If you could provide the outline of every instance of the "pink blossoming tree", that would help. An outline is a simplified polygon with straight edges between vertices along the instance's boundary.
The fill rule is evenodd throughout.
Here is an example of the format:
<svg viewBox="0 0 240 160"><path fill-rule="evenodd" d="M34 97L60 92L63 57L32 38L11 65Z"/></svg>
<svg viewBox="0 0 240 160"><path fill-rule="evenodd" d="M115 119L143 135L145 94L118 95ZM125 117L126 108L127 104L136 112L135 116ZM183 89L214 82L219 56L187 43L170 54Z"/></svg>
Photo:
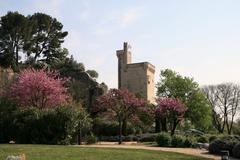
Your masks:
<svg viewBox="0 0 240 160"><path fill-rule="evenodd" d="M63 86L66 81L65 79L59 78L59 74L57 72L53 71L38 70L32 69L27 69L20 72L20 73L16 78L16 80L10 87L7 93L7 96L16 103L20 106L29 107L37 107L41 109L52 107L53 107L59 104L64 103L68 101L69 97L67 93L67 89Z"/></svg>
<svg viewBox="0 0 240 160"><path fill-rule="evenodd" d="M138 111L145 107L145 101L141 99L135 97L135 95L128 90L126 89L111 89L108 93L104 95L97 98L97 102L95 107L94 108L94 112L102 113L113 118L116 118L119 124L119 144L123 143L122 142L122 136L123 122L128 119L133 119L131 120L137 121L139 120L137 116L136 115Z"/></svg>
<svg viewBox="0 0 240 160"><path fill-rule="evenodd" d="M182 120L187 109L183 103L178 99L170 98L158 98L157 101L157 107L155 111L157 117L159 117L162 121L162 126L164 131L167 131L167 122L169 123L169 127L168 127L171 131L171 135L174 135L176 127Z"/></svg>

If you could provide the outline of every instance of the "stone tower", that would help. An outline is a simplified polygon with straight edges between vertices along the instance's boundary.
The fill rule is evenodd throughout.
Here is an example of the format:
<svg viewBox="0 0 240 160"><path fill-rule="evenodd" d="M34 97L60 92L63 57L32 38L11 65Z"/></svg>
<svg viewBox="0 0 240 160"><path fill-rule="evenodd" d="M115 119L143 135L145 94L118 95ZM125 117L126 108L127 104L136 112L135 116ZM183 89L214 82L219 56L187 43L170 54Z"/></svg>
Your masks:
<svg viewBox="0 0 240 160"><path fill-rule="evenodd" d="M123 49L121 50L117 50L118 64L118 88L126 88L130 90L132 92L136 94L140 95L146 100L151 103L155 103L154 89L155 85L154 84L154 79L155 67L151 64L147 62L136 63L132 63L132 56L130 51L129 50L129 46L127 42L124 42Z"/></svg>

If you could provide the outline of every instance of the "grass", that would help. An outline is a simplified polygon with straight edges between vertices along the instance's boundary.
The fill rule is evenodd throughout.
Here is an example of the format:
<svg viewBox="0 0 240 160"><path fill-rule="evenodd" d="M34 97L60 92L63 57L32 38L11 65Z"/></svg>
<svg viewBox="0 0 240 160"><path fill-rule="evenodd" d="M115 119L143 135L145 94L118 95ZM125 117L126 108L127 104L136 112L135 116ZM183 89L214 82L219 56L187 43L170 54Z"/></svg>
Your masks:
<svg viewBox="0 0 240 160"><path fill-rule="evenodd" d="M147 160L145 159L152 160L160 160L158 159L165 160L206 160L208 159L198 157L190 156L182 154L165 152L159 151L139 150L131 149L120 149L98 148L80 147L74 146L70 146L48 145L20 145L2 144L0 147L0 159L5 160L8 155L16 155L24 153L28 160L124 160Z"/></svg>

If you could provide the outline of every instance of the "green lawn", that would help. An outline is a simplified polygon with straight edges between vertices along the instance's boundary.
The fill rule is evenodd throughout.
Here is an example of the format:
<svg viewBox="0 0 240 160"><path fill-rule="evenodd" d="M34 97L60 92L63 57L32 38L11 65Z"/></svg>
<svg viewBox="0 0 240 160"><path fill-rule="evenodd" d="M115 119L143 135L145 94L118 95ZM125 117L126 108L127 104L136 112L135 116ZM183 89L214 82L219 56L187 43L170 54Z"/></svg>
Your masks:
<svg viewBox="0 0 240 160"><path fill-rule="evenodd" d="M96 148L92 148L72 146L45 145L16 145L2 144L0 147L0 160L4 160L9 155L15 155L19 154L24 153L26 154L27 160L161 160L205 160L207 159L197 157L189 156L181 154L165 152L157 151L142 150L124 149L116 149Z"/></svg>

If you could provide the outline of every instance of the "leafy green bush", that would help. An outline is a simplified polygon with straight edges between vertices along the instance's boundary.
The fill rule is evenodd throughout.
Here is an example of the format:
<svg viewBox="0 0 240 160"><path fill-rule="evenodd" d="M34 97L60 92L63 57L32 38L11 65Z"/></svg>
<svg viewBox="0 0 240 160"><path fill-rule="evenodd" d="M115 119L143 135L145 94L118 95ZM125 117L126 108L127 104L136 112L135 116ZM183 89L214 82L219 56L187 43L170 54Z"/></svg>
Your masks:
<svg viewBox="0 0 240 160"><path fill-rule="evenodd" d="M196 142L197 141L193 138L187 137L184 142L183 146L186 147L193 147Z"/></svg>
<svg viewBox="0 0 240 160"><path fill-rule="evenodd" d="M209 141L210 143L215 140L218 139L218 136L214 135L212 135L209 137Z"/></svg>
<svg viewBox="0 0 240 160"><path fill-rule="evenodd" d="M171 142L171 137L168 133L162 132L163 133L159 133L156 138L156 143L157 141L158 146L162 147L166 147L170 146Z"/></svg>
<svg viewBox="0 0 240 160"><path fill-rule="evenodd" d="M1 97L0 100L0 143L7 143L12 140L16 140L14 122L15 113L17 109L17 106L14 104Z"/></svg>
<svg viewBox="0 0 240 160"><path fill-rule="evenodd" d="M86 136L86 144L95 144L97 141L97 137L93 134L91 133L90 135Z"/></svg>
<svg viewBox="0 0 240 160"><path fill-rule="evenodd" d="M109 121L99 118L95 118L93 122L93 133L98 136L117 136L118 134L118 123L114 121Z"/></svg>
<svg viewBox="0 0 240 160"><path fill-rule="evenodd" d="M152 133L145 133L147 134L142 134L138 135L139 138L137 139L141 142L154 142L156 140L157 134L152 134L154 133L150 134Z"/></svg>
<svg viewBox="0 0 240 160"><path fill-rule="evenodd" d="M208 143L208 138L205 136L200 136L197 138L197 142L202 143Z"/></svg>
<svg viewBox="0 0 240 160"><path fill-rule="evenodd" d="M236 145L238 141L235 139L227 139L229 138L225 139L224 138L222 139L217 139L211 142L209 146L209 152L213 154L221 154L222 149L223 150L225 150L229 151L230 155L232 155L232 151L234 146Z"/></svg>
<svg viewBox="0 0 240 160"><path fill-rule="evenodd" d="M76 131L78 120L77 115L78 117L78 113L74 108L70 106L62 106L52 109L42 110L35 108L16 108L10 111L5 110L0 112L4 116L1 116L0 121L0 125L1 133L0 131L1 142L10 142L8 141L13 140L19 143L23 143L27 144L31 143L36 144L69 144L73 137L72 137Z"/></svg>
<svg viewBox="0 0 240 160"><path fill-rule="evenodd" d="M174 135L172 138L171 143L172 147L184 147L185 137L178 135Z"/></svg>
<svg viewBox="0 0 240 160"><path fill-rule="evenodd" d="M237 158L240 158L240 142L238 143L234 146L232 153L233 151L233 156Z"/></svg>

